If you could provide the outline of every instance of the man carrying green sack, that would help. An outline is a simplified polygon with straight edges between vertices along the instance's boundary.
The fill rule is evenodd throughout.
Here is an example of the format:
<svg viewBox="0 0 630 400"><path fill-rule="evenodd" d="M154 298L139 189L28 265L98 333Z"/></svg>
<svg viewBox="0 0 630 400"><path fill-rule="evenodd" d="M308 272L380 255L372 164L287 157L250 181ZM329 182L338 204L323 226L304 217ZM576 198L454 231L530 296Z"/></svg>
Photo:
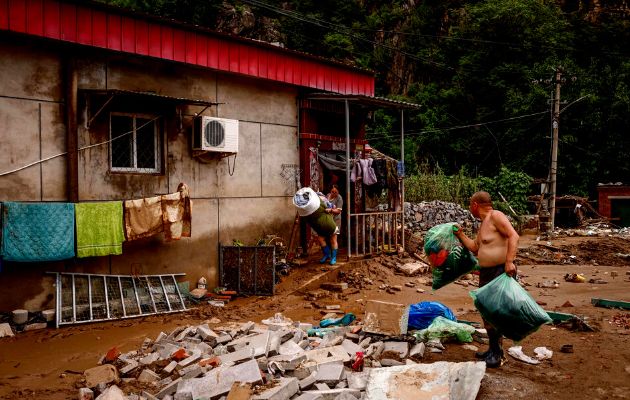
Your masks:
<svg viewBox="0 0 630 400"><path fill-rule="evenodd" d="M480 269L479 288L484 286L503 273L515 277L517 270L514 262L516 255L519 237L507 217L502 212L493 209L491 197L487 192L481 191L471 195L469 208L473 216L482 221L475 239L473 240L466 236L462 229L456 229L455 234L465 247L477 256ZM504 360L502 346L502 334L484 319L484 326L487 331L489 340L489 349L485 352L475 354L479 358L485 360L487 367L494 368L501 366Z"/></svg>

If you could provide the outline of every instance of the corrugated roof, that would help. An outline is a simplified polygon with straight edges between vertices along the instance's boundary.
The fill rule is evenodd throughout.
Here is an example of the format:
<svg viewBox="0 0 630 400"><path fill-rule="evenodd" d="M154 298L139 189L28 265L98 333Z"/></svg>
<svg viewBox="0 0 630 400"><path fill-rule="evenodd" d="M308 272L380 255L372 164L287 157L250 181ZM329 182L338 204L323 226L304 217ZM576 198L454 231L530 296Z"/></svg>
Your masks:
<svg viewBox="0 0 630 400"><path fill-rule="evenodd" d="M0 0L0 29L12 32L119 52L179 62L206 68L320 90L349 94L373 95L374 91L374 77L373 73L330 60L286 49L262 42L223 34L196 26L182 24L170 20L143 15L125 10L106 6L89 1L63 0L48 0L12 1Z"/></svg>
<svg viewBox="0 0 630 400"><path fill-rule="evenodd" d="M304 97L309 100L321 100L342 101L347 100L351 102L365 106L380 108L411 109L420 109L422 106L418 104L412 103L381 97L355 94L351 95L338 93L313 93Z"/></svg>
<svg viewBox="0 0 630 400"><path fill-rule="evenodd" d="M221 103L212 102L207 100L178 97L164 95L153 92L132 91L128 90L114 89L103 90L99 89L80 89L81 92L97 95L117 95L140 96L145 96L158 99L162 99L183 104L209 106L221 104Z"/></svg>

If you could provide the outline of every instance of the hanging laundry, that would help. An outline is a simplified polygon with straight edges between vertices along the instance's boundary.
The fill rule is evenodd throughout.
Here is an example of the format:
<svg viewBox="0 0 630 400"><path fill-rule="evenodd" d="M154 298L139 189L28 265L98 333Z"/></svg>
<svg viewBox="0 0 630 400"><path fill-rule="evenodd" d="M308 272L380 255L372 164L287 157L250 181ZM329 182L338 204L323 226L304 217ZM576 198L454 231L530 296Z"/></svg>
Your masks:
<svg viewBox="0 0 630 400"><path fill-rule="evenodd" d="M122 243L124 239L123 216L123 205L121 201L111 202L79 203L75 205L77 241L77 257L81 258L85 257L98 256L115 255L122 254Z"/></svg>
<svg viewBox="0 0 630 400"><path fill-rule="evenodd" d="M27 203L5 202L2 209L3 224L2 231L2 256L5 261L32 262L53 261L67 259L74 257L74 208L72 203Z"/></svg>
<svg viewBox="0 0 630 400"><path fill-rule="evenodd" d="M188 186L184 183L180 183L178 187L178 192L171 194L161 196L162 215L162 219L166 241L174 240L178 240L182 237L191 237L191 223L192 203L190 199L189 190Z"/></svg>
<svg viewBox="0 0 630 400"><path fill-rule="evenodd" d="M387 177L388 199L390 209L396 211L400 211L401 207L401 200L399 180L398 169L398 164L396 160L387 160Z"/></svg>
<svg viewBox="0 0 630 400"><path fill-rule="evenodd" d="M355 164L351 172L351 181L355 182L360 179L362 179L362 183L367 186L373 185L377 182L377 178L374 170L372 166L374 160L370 158L366 159L358 159Z"/></svg>
<svg viewBox="0 0 630 400"><path fill-rule="evenodd" d="M125 231L127 240L131 241L152 236L163 231L162 211L161 196L157 196L148 198L131 200L124 201Z"/></svg>

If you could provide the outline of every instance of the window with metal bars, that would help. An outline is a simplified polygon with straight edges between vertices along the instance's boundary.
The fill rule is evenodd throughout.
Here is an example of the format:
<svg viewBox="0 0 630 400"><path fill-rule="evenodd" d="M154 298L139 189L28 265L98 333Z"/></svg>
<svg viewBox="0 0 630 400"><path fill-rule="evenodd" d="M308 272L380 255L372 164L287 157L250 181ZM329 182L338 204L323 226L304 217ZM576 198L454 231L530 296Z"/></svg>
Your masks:
<svg viewBox="0 0 630 400"><path fill-rule="evenodd" d="M120 172L147 173L161 173L160 141L159 118L153 115L122 113L110 113L110 165L111 171Z"/></svg>

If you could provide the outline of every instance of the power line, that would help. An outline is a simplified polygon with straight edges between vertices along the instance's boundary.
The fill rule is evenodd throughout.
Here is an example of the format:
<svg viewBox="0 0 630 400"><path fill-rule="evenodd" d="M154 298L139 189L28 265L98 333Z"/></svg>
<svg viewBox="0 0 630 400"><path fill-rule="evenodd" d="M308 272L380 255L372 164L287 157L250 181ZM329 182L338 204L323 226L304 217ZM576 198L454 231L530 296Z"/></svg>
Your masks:
<svg viewBox="0 0 630 400"><path fill-rule="evenodd" d="M416 130L405 131L405 136L412 135L418 135L426 133L430 133L448 131L475 127L479 127L487 125L492 124L517 120L530 117L549 113L549 110L540 112L529 114L512 117L503 119L472 124L456 126L440 128L434 128L425 130L415 131ZM391 136L387 133L383 132L374 132L376 133L380 133L381 135L374 136L370 135L369 138L372 139L387 138ZM397 131L392 131L393 134Z"/></svg>

